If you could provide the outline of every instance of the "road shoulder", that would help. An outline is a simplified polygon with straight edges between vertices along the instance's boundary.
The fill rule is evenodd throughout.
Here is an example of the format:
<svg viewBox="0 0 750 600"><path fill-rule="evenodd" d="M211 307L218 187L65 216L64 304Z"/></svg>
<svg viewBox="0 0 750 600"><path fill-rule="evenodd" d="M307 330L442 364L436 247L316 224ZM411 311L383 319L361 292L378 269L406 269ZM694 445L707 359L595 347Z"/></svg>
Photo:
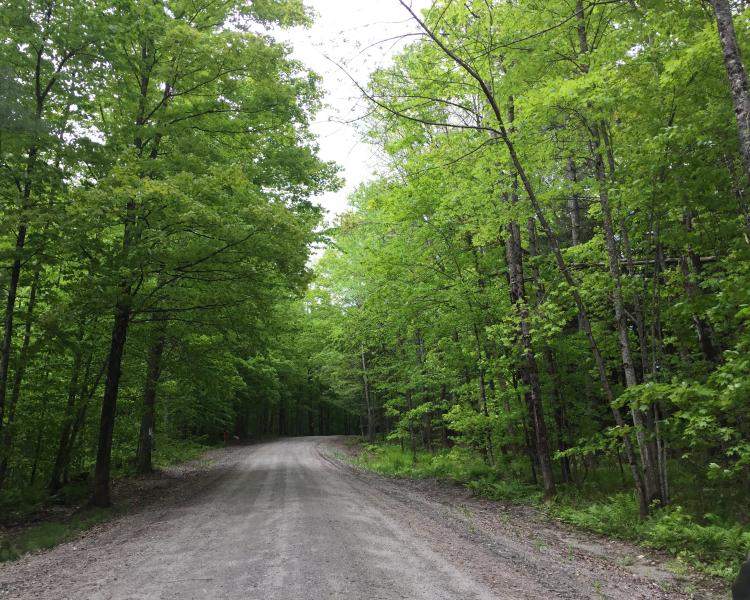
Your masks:
<svg viewBox="0 0 750 600"><path fill-rule="evenodd" d="M722 581L692 572L677 572L669 556L629 543L586 532L556 520L534 507L499 502L475 496L468 488L454 483L432 479L389 478L364 469L353 462L359 450L350 438L335 438L319 444L319 452L328 460L386 493L399 496L405 503L422 505L422 510L431 510L435 516L449 521L464 536L501 555L508 550L542 564L555 564L558 569L564 569L567 562L571 570L588 572L594 585L601 586L603 597L609 597L605 591L610 585L623 586L629 582L654 589L654 597L716 600L728 597L729 585Z"/></svg>

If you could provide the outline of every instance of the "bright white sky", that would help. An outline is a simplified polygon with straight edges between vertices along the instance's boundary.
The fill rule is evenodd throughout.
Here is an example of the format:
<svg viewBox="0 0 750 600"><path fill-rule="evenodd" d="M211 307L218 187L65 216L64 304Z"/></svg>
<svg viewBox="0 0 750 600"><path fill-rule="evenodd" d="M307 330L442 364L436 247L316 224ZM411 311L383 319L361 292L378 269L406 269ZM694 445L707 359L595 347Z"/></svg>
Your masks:
<svg viewBox="0 0 750 600"><path fill-rule="evenodd" d="M307 0L306 4L314 9L317 14L314 24L309 29L297 28L277 35L293 45L295 57L321 76L326 94L326 108L319 113L312 129L319 137L321 159L337 162L342 167L346 185L340 192L323 195L319 200L328 213L329 220L347 209L348 196L358 185L371 178L379 167L376 149L361 141L356 123L346 123L367 113L368 104L356 87L338 67L328 60L326 56L340 64L362 85L366 84L370 74L377 68L386 64L411 38L401 41L382 41L416 31L416 26L398 0ZM414 8L421 9L431 5L431 0L411 0Z"/></svg>

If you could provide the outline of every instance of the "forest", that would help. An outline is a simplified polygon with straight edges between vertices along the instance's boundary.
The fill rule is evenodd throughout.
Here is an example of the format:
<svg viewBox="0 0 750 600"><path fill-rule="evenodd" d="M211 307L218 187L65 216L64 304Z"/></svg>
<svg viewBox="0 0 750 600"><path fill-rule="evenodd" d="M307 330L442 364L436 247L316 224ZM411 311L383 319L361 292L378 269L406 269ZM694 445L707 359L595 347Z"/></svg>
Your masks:
<svg viewBox="0 0 750 600"><path fill-rule="evenodd" d="M3 328L0 350L0 512L90 489L95 506L108 506L112 474L151 471L154 458L183 452L179 442L212 443L228 438L340 429L343 412L329 405L324 384L313 371L297 335L303 315L300 298L310 280L309 248L317 239L322 213L310 198L340 185L336 166L320 161L308 123L321 103L317 77L289 57L289 49L269 35L272 28L303 24L311 17L298 0L245 3L28 1L3 1L1 14L0 167Z"/></svg>
<svg viewBox="0 0 750 600"><path fill-rule="evenodd" d="M211 445L276 436L355 434L365 439L362 464L390 475L451 478L490 498L546 505L557 517L579 526L661 548L716 575L731 577L750 549L750 91L744 58L750 51L750 12L745 0L438 0L425 12L399 0L415 30L390 65L356 84L369 107L358 123L362 137L378 149L383 168L351 197L349 210L328 227L316 197L343 185L337 165L322 160L310 125L324 101L319 80L273 32L309 23L314 16L301 0L156 1L2 0L0 4L0 288L3 300L0 351L0 513L9 518L47 502L71 503L86 495L94 506L110 506L112 478L147 472Z"/></svg>
<svg viewBox="0 0 750 600"><path fill-rule="evenodd" d="M750 41L750 14L744 2L566 0L519 2L438 2L422 14L401 3L421 35L360 89L372 106L362 131L381 149L386 166L381 176L359 190L337 227L309 294L310 324L330 339L319 361L327 366L332 389L361 397L362 433L368 440L387 439L387 446L372 445L364 463L387 474L450 477L490 497L549 500L557 516L591 529L638 539L692 560L707 561L714 572L729 575L750 549L750 220L748 189L750 169L750 95L741 51Z"/></svg>

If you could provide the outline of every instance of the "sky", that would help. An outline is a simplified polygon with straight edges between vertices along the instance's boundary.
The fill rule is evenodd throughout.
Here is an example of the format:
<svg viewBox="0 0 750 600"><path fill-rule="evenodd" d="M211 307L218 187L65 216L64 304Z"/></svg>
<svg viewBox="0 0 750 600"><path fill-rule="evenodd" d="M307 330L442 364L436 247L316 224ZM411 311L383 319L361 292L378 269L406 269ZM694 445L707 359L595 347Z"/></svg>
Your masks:
<svg viewBox="0 0 750 600"><path fill-rule="evenodd" d="M366 114L369 105L356 86L334 62L344 66L349 74L363 85L367 83L370 74L377 68L388 64L392 57L409 41L390 39L416 30L416 25L397 0L306 0L306 4L317 13L314 24L308 28L297 28L281 33L277 36L293 45L293 56L320 75L325 93L325 107L317 116L312 128L319 138L320 158L340 164L346 184L341 191L320 196L317 201L328 211L328 221L347 209L347 197L362 183L372 178L379 168L377 150L360 139L356 119ZM413 8L425 8L431 4L431 0L411 0Z"/></svg>

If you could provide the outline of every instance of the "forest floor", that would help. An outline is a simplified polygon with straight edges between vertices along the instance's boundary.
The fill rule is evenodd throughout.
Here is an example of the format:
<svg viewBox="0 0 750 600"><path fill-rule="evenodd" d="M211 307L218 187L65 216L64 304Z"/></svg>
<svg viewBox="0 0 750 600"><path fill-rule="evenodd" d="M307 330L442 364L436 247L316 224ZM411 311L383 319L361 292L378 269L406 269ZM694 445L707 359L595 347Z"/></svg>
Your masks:
<svg viewBox="0 0 750 600"><path fill-rule="evenodd" d="M671 574L663 558L627 544L609 541L558 525L531 508L504 505L472 497L465 488L427 481L392 480L351 466L344 455L350 449L343 438L299 438L211 451L206 458L140 481L139 501L131 504L126 514L96 526L68 543L0 565L0 598L77 599L197 599L318 600L339 598L368 600L537 599L649 599L726 598L726 590L691 577Z"/></svg>

